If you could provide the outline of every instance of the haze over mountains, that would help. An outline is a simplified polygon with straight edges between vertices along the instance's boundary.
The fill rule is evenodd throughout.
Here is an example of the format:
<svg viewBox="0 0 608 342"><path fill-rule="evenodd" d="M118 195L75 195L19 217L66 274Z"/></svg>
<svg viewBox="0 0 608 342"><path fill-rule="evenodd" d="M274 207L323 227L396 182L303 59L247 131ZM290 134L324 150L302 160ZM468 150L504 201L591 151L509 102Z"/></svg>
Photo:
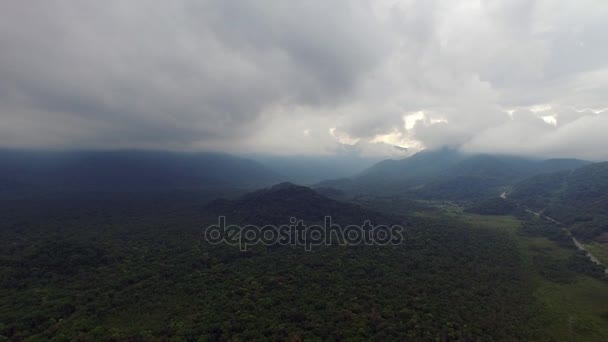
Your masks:
<svg viewBox="0 0 608 342"><path fill-rule="evenodd" d="M509 214L515 206L497 198L500 194L509 193L509 199L536 211L541 211L571 226L572 233L582 239L603 241L608 238L606 185L608 177L607 163L594 163L577 159L534 159L516 156L463 153L455 149L443 148L419 152L408 158L381 161L357 173L369 160L356 161L352 159L345 165L339 165L340 159L334 161L312 158L297 161L296 157L287 158L267 157L267 165L250 159L217 153L192 153L157 151L44 151L0 150L0 197L5 198L71 197L116 198L128 194L140 199L150 193L153 197L163 193L178 200L204 193L196 202L213 200L218 197L230 197L259 189L240 199L215 201L211 205L217 215L237 212L240 219L263 224L263 220L272 217L272 222L297 214L316 222L325 215L332 214L348 221L365 217L387 217L360 209L356 204L342 204L326 197L347 201L358 201L385 213L394 211L410 214L425 207L420 200L451 201L466 206L477 212L492 212ZM355 175L348 178L325 180L312 185L313 190L287 183L270 188L273 184L295 180L315 180L322 176L338 172ZM376 198L399 198L398 202L378 204Z"/></svg>
<svg viewBox="0 0 608 342"><path fill-rule="evenodd" d="M55 192L129 192L217 189L225 188L242 189L254 189L285 181L307 184L317 183L316 188L335 189L350 195L365 194L406 194L421 198L468 199L494 194L501 188L534 175L575 169L591 162L575 159L553 159L543 160L512 156L462 153L456 150L445 148L437 150L423 151L405 159L381 161L367 168L373 160L348 158L334 160L309 157L296 158L258 157L259 161L218 153L193 153L150 151L38 151L0 150L0 193ZM337 176L352 176L333 180L322 180L322 176Z"/></svg>
<svg viewBox="0 0 608 342"><path fill-rule="evenodd" d="M349 178L322 181L313 185L317 192L294 185L286 188L276 187L252 193L240 202L214 202L213 207L219 212L240 212L239 217L256 221L262 211L276 218L289 215L290 210L309 218L319 218L333 211L336 202L323 196L345 200L371 196L399 196L410 208L421 208L414 200L451 200L469 204L487 200L495 200L503 192L509 192L509 198L575 226L572 231L581 238L605 239L607 210L605 197L608 172L605 163L594 163L577 159L535 159L513 156L463 153L452 149L422 151L406 159L381 161ZM191 192L206 192L209 199L264 188L281 182L297 179L308 170L316 168L307 179L314 180L324 174L334 174L340 170L345 173L356 170L355 164L361 167L370 160L335 166L328 160L310 159L297 162L292 159L269 158L268 166L250 159L217 153L193 153L150 151L36 151L4 150L0 153L0 197L73 196L93 196L129 193L133 194ZM371 213L356 214L357 208L351 210L341 218L350 216L360 218ZM276 198L265 206L266 201L245 201L261 194L263 199ZM298 202L302 194L307 194L300 209L287 203ZM278 169L289 174L274 171L271 166L283 165ZM288 171L303 167L302 173ZM500 202L483 206L500 207ZM383 207L371 203L381 211L385 211Z"/></svg>
<svg viewBox="0 0 608 342"><path fill-rule="evenodd" d="M314 184L325 180L356 175L384 159L380 157L363 157L352 154L347 154L343 155L319 156L296 155L292 156L274 156L262 155L244 156L258 162L264 165L268 168L284 176L288 181L300 184Z"/></svg>
<svg viewBox="0 0 608 342"><path fill-rule="evenodd" d="M0 150L0 193L56 192L144 192L166 190L199 190L225 188L253 188L272 184L281 181L283 177L260 164L251 160L218 153L182 153L155 151L93 151L63 152Z"/></svg>
<svg viewBox="0 0 608 342"><path fill-rule="evenodd" d="M508 186L533 175L558 171L575 169L591 162L575 159L551 159L545 160L503 155L473 154L467 154L451 149L445 148L440 150L419 152L411 157L399 160L386 160L375 165L352 178L321 182L318 186L325 187L334 187L352 194L364 193L389 194L400 194L409 193L415 197L424 197L438 199L468 199L476 197L491 196L496 193L501 186Z"/></svg>
<svg viewBox="0 0 608 342"><path fill-rule="evenodd" d="M318 158L259 158L262 163L250 159L217 153L192 153L149 151L81 151L73 152L4 150L0 151L0 188L3 192L36 191L117 191L174 190L216 188L252 188L261 187L284 181L295 181L302 184L314 183L326 175L354 176L345 179L320 181L318 187L331 187L351 193L364 192L415 192L420 196L447 191L445 197L457 199L459 190L450 188L452 184L458 183L481 189L475 190L480 194L489 189L508 184L538 174L573 169L590 163L575 159L559 159L539 160L512 156L464 154L452 149L441 149L434 151L424 151L405 159L381 161L365 169L373 161L350 159L325 160Z"/></svg>

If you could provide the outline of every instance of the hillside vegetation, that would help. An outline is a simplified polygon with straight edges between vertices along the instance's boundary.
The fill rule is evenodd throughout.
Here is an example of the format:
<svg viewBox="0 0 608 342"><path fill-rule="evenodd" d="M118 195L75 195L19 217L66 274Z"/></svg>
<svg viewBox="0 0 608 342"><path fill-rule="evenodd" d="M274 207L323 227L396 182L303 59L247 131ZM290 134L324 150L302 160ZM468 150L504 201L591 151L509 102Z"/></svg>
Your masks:
<svg viewBox="0 0 608 342"><path fill-rule="evenodd" d="M413 198L433 200L480 200L495 196L501 188L512 185L529 177L540 174L574 169L590 163L575 159L554 159L542 160L502 155L468 154L445 148L438 150L422 151L408 158L397 160L386 160L375 165L360 174L350 178L321 182L317 187L333 187L354 195L393 195L398 194Z"/></svg>
<svg viewBox="0 0 608 342"><path fill-rule="evenodd" d="M11 340L36 339L77 340L195 340L201 338L209 340L363 340L373 338L387 340L525 340L542 338L543 334L531 283L514 240L501 232L474 228L460 221L414 217L409 218L403 244L394 246L318 246L308 253L302 247L280 246L254 246L243 253L234 246L210 244L200 239L203 226L217 222L216 213L207 213L203 199L154 198L149 195L140 200L122 199L70 202L4 202L0 230L0 263L0 335ZM305 189L282 186L247 195L229 204L228 209L269 207L286 191L300 193L294 202L281 202L282 210L257 212L270 221L276 218L275 213L293 212L314 217L326 211L298 203L332 201ZM331 202L333 207L346 218L358 219L343 210L366 212L356 206ZM228 212L230 220L241 221L238 210ZM45 207L50 210L36 211L35 207Z"/></svg>
<svg viewBox="0 0 608 342"><path fill-rule="evenodd" d="M608 163L596 163L568 172L561 172L533 177L516 185L509 197L530 207L569 226L573 234L584 240L597 239L603 240L608 231Z"/></svg>

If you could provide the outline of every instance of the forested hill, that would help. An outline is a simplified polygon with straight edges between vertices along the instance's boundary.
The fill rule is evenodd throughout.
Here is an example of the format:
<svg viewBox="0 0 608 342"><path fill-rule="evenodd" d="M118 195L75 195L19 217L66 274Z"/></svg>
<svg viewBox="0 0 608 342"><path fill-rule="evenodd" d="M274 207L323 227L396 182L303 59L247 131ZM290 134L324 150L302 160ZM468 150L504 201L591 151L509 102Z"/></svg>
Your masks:
<svg viewBox="0 0 608 342"><path fill-rule="evenodd" d="M572 232L578 237L583 239L604 238L608 235L608 161L589 165L572 171L561 172L537 176L518 183L508 197L520 202L535 210L542 211L546 215L572 226Z"/></svg>
<svg viewBox="0 0 608 342"><path fill-rule="evenodd" d="M253 245L244 252L229 244L210 244L201 239L202 227L217 222L204 213L202 199L151 197L145 201L121 200L61 203L53 201L31 203L26 200L1 201L0 242L1 275L0 280L0 340L22 341L26 340L207 341L325 340L442 341L488 341L539 340L542 336L537 304L516 242L501 232L473 228L461 221L416 217L403 233L403 244L389 246L361 245L320 246L308 252L302 247ZM244 219L257 208L265 218L283 215L318 217L327 213L359 220L366 210L329 200L305 188L284 184L227 203L227 207L238 210ZM323 206L313 207L310 198Z"/></svg>
<svg viewBox="0 0 608 342"><path fill-rule="evenodd" d="M238 199L234 200L220 199L212 202L206 207L206 211L216 216L220 215L228 217L226 219L249 224L288 224L291 216L308 223L323 223L325 216L331 216L334 223L343 224L361 224L366 220L370 220L375 224L387 224L396 222L396 218L387 216L351 203L337 201L326 197L307 187L295 185L291 183L281 183L268 188L249 193Z"/></svg>
<svg viewBox="0 0 608 342"><path fill-rule="evenodd" d="M186 153L151 151L97 151L71 152L55 151L51 152L31 151L1 150L0 155L0 195L9 196L46 193L111 192L134 192L184 189L191 191L212 188L257 187L274 184L283 178L257 162L224 154L210 153Z"/></svg>

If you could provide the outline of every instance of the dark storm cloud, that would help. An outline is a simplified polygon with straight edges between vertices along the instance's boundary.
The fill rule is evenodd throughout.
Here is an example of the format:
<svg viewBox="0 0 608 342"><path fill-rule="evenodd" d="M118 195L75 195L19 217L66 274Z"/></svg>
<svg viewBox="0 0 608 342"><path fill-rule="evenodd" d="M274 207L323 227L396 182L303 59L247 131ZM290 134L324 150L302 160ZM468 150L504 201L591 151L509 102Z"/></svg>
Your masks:
<svg viewBox="0 0 608 342"><path fill-rule="evenodd" d="M608 51L608 3L603 1L451 0L418 1L414 0L260 1L249 0L119 1L27 1L8 0L0 3L0 146L48 146L62 148L124 148L197 149L277 153L350 153L400 155L406 153L391 146L409 147L408 152L447 145L473 151L516 153L551 156L572 155L596 159L608 158L608 153L597 146L607 146L607 131Z"/></svg>
<svg viewBox="0 0 608 342"><path fill-rule="evenodd" d="M263 2L253 1L156 1L124 2L120 1L32 2L7 1L1 5L0 43L3 51L0 61L2 116L21 115L26 118L20 127L2 126L3 130L22 129L23 142L27 143L29 135L43 135L49 132L39 131L40 125L27 125L29 121L64 120L76 136L82 119L100 128L99 136L87 136L79 143L123 141L134 144L153 142L159 145L178 142L193 143L216 139L235 139L252 133L263 110L277 104L322 105L340 103L361 74L373 66L381 56L381 36L374 37L377 30L366 15L370 9L363 3L344 1L326 2L320 1L288 6L282 1ZM65 115L79 118L65 121ZM67 139L67 144L80 142Z"/></svg>

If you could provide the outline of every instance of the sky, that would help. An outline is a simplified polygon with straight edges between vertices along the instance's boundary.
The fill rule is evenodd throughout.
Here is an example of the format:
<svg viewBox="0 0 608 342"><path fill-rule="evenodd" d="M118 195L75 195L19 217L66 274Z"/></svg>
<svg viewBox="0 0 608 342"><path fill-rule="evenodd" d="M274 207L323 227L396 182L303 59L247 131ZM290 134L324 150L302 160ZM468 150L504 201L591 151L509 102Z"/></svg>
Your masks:
<svg viewBox="0 0 608 342"><path fill-rule="evenodd" d="M0 2L0 148L211 150L238 154L307 155L406 156L421 150L447 146L469 152L502 153L544 157L573 157L608 161L608 0L490 0L486 1L432 0L309 0L305 1L261 0L78 0L4 0Z"/></svg>

